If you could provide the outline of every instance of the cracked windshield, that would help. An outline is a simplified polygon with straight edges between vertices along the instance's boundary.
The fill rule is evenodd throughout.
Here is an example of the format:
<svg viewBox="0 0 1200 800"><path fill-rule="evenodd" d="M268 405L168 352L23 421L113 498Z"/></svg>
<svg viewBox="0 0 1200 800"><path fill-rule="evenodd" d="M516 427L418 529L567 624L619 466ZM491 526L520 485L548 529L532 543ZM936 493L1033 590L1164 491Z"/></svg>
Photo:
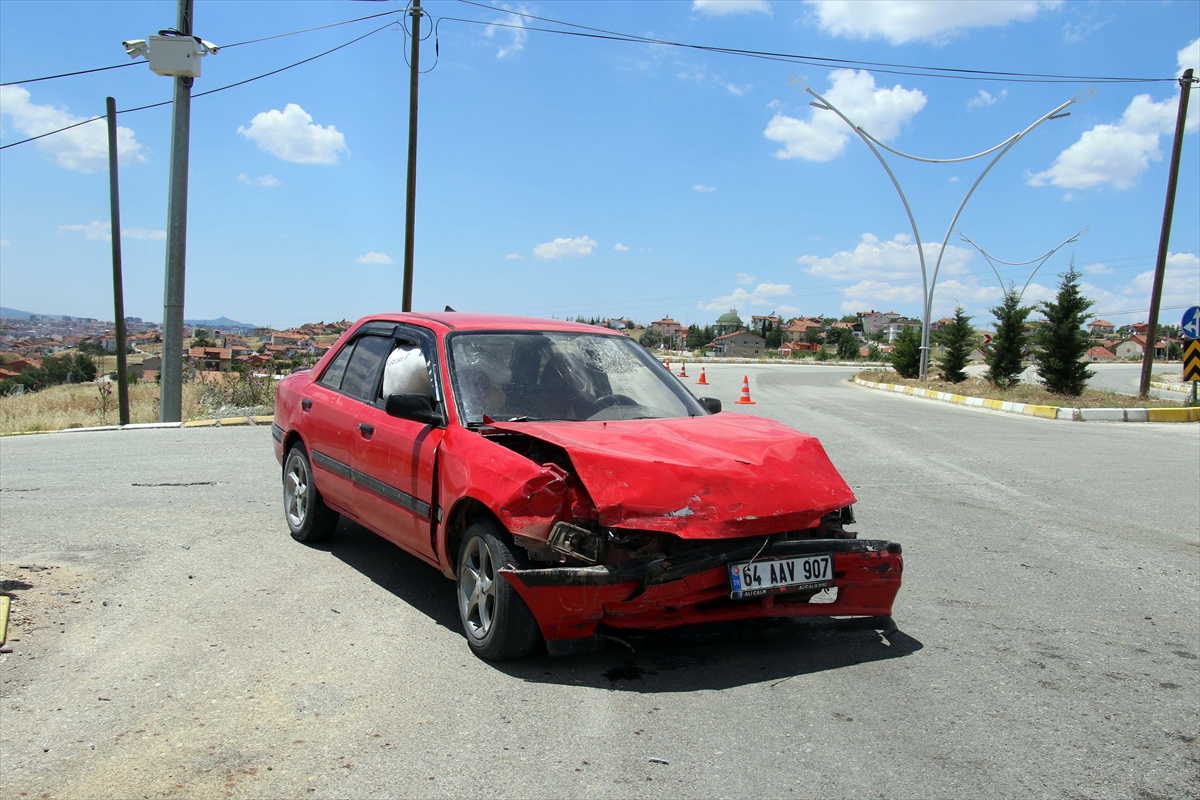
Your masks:
<svg viewBox="0 0 1200 800"><path fill-rule="evenodd" d="M455 385L466 421L480 424L485 416L494 420L615 420L676 417L706 413L677 382L665 380L664 372L640 346L625 337L560 332L457 334L450 339Z"/></svg>

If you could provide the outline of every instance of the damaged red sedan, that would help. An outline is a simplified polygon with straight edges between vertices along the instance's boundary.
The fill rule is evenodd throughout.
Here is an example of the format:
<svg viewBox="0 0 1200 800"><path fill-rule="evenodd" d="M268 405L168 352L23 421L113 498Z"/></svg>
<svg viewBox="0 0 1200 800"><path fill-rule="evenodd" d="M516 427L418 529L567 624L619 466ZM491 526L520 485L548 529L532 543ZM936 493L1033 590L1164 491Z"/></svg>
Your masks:
<svg viewBox="0 0 1200 800"><path fill-rule="evenodd" d="M704 622L803 616L889 617L904 565L898 543L859 539L847 529L855 497L816 439L769 419L722 411L719 399L697 398L644 348L619 332L571 322L449 312L377 315L360 320L308 371L294 373L280 382L272 434L283 474L285 516L293 538L309 543L330 537L341 514L433 565L453 581L467 642L484 659L520 658L544 640L551 655L595 648L605 630L653 630Z"/></svg>

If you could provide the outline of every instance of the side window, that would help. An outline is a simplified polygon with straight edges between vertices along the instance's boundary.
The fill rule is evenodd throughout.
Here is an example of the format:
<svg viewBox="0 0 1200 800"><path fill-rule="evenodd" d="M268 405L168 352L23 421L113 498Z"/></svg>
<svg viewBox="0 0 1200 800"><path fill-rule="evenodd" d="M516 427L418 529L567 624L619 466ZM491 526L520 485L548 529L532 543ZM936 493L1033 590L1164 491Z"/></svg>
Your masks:
<svg viewBox="0 0 1200 800"><path fill-rule="evenodd" d="M363 336L358 342L346 368L341 390L346 393L368 402L372 399L376 381L384 360L392 345L392 339L375 336Z"/></svg>
<svg viewBox="0 0 1200 800"><path fill-rule="evenodd" d="M324 373L319 383L333 390L339 390L352 352L355 348L355 343L350 343L342 349Z"/></svg>
<svg viewBox="0 0 1200 800"><path fill-rule="evenodd" d="M386 399L389 395L399 393L416 393L432 396L432 388L427 360L421 348L415 344L399 343L387 357L380 389L380 399Z"/></svg>

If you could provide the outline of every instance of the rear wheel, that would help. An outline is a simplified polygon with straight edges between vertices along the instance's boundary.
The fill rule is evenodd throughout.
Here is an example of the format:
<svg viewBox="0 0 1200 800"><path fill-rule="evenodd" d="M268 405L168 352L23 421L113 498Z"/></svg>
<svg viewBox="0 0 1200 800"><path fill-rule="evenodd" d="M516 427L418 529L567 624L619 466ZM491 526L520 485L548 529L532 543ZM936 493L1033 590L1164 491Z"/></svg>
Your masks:
<svg viewBox="0 0 1200 800"><path fill-rule="evenodd" d="M491 520L477 520L468 527L464 534L457 561L457 596L461 619L469 646L476 655L486 660L503 660L519 658L528 654L539 641L540 631L531 612L514 588L499 574L499 570L508 565L519 566L519 560L496 525Z"/></svg>
<svg viewBox="0 0 1200 800"><path fill-rule="evenodd" d="M325 504L315 485L307 453L301 444L296 444L290 450L285 461L283 473L283 482L285 517L292 537L298 541L308 543L326 540L330 537L337 525L339 515Z"/></svg>

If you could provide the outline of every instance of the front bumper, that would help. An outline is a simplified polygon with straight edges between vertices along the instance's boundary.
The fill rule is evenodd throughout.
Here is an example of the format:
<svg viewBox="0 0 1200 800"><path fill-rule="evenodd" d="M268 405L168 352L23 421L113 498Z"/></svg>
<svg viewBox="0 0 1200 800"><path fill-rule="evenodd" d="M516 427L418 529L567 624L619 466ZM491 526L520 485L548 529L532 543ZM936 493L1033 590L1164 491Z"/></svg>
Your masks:
<svg viewBox="0 0 1200 800"><path fill-rule="evenodd" d="M593 637L597 625L653 631L687 624L773 617L845 616L891 616L892 605L901 583L903 560L900 544L879 540L837 539L780 540L762 550L761 540L739 544L727 550L639 560L614 565L499 571L528 604L548 643ZM761 550L760 559L817 553L832 553L837 598L831 603L809 603L811 592L788 593L733 600L730 596L727 564L754 557Z"/></svg>

